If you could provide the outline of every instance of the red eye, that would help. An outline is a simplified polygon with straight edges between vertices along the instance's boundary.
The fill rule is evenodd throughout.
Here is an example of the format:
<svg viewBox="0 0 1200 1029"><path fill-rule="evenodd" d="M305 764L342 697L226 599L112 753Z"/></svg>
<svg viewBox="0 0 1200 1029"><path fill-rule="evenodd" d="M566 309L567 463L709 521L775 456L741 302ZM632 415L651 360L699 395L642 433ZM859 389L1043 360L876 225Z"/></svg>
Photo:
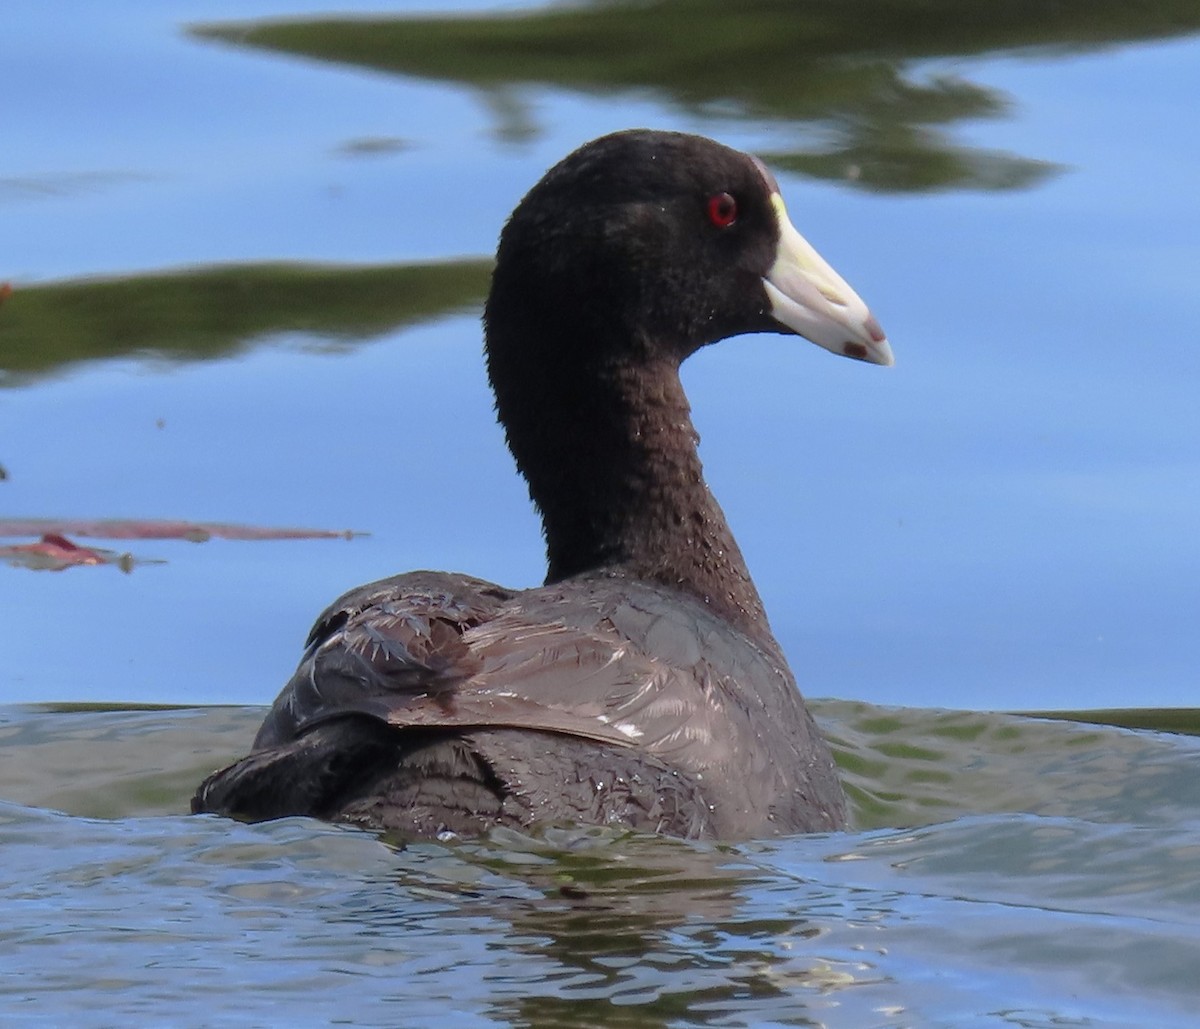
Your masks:
<svg viewBox="0 0 1200 1029"><path fill-rule="evenodd" d="M726 228L730 226L736 221L738 212L736 199L729 192L723 192L711 196L707 202L707 212L710 223L719 228Z"/></svg>

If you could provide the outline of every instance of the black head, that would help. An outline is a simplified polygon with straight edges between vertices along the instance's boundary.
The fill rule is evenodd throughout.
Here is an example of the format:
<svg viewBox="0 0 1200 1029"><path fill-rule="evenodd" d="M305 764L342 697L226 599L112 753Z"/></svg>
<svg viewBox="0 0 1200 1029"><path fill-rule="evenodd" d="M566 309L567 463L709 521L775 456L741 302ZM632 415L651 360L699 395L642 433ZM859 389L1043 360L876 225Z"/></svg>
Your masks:
<svg viewBox="0 0 1200 1029"><path fill-rule="evenodd" d="M701 136L633 129L603 137L581 147L550 170L520 203L502 233L485 317L493 376L517 356L506 351L517 346L525 360L567 362L576 367L659 359L679 361L703 345L740 333L759 331L797 332L846 355L891 363L884 338L863 304L790 226L774 178L758 160Z"/></svg>

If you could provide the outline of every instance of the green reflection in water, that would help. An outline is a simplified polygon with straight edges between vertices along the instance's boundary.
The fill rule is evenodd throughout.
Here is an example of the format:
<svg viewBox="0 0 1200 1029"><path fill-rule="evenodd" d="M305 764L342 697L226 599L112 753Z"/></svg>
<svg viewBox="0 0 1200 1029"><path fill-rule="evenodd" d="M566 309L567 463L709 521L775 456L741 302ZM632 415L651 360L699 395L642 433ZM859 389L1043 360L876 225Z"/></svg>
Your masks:
<svg viewBox="0 0 1200 1029"><path fill-rule="evenodd" d="M1150 816L1167 824L1200 811L1200 788L1195 781L1191 742L1186 736L1114 729L1111 725L1157 726L1170 713L1172 726L1183 733L1198 733L1200 710L1079 712L1069 721L1056 716L878 707L858 702L818 700L811 705L834 751L850 799L856 829L921 826L966 815L1025 813L1144 824ZM0 708L0 798L90 817L126 817L186 811L192 790L207 773L244 754L261 721L261 708L155 708L149 705L61 704Z"/></svg>
<svg viewBox="0 0 1200 1029"><path fill-rule="evenodd" d="M966 4L956 0L767 0L732 5L719 0L598 0L526 12L447 18L339 18L226 23L193 27L197 37L477 87L501 119L500 134L516 138L536 131L520 94L523 86L550 86L601 95L631 90L693 113L737 119L755 118L794 123L799 139L774 160L797 171L874 190L909 191L952 188L1007 189L1031 186L1058 169L1052 163L959 145L949 140L940 127L966 119L1003 115L1009 103L1003 94L952 75L928 75L924 62L1004 52L1069 52L1186 34L1200 29L1200 7L1191 0L1161 0L1133 5L1115 0L1011 0L1002 4Z"/></svg>
<svg viewBox="0 0 1200 1029"><path fill-rule="evenodd" d="M323 928L310 938L324 940L343 923L370 944L365 955L349 951L335 935L337 963L369 976L428 952L420 943L432 930L449 941L500 923L504 943L490 945L485 970L488 1006L504 1020L524 1025L666 1026L747 1015L764 1023L807 1024L803 1009L834 992L880 980L857 935L840 947L829 935L857 919L874 933L896 921L911 923L914 909L892 916L896 887L946 881L982 892L985 903L1012 897L1031 912L1047 896L1059 907L1106 896L1158 903L1194 903L1194 846L1176 827L1194 822L1200 807L1192 742L1183 737L991 713L879 708L860 703L817 701L813 708L837 752L860 829L947 823L935 830L815 837L799 851L784 844L782 869L772 856L782 844L688 844L595 828L549 828L533 836L499 830L482 839L440 844L384 838L395 850L368 845L371 836L291 818L251 829L218 818L122 823L117 847L80 843L99 823L52 823L43 831L72 866L57 876L120 877L123 905L131 889L158 899L177 882L237 898L237 947L249 909L290 925L308 912ZM140 818L184 812L195 784L207 771L244 752L262 717L262 708L123 709L115 704L0 707L0 794L27 823L39 807L91 818ZM857 915L847 918L847 896L829 862L860 861ZM400 951L372 928L410 926ZM1042 819L955 819L1006 812L1035 812ZM1181 839L1177 846L1148 845L1149 834ZM33 822L19 839L40 847ZM11 806L5 844L13 853ZM220 877L210 888L202 882L207 870ZM1059 911L1049 932L1062 934Z"/></svg>
<svg viewBox="0 0 1200 1029"><path fill-rule="evenodd" d="M262 339L289 333L313 334L338 344L368 339L431 318L480 305L488 288L491 260L464 260L445 263L348 267L293 264L229 265L159 274L17 286L0 307L0 385L17 385L82 361L143 356L174 360L195 360L226 356Z"/></svg>

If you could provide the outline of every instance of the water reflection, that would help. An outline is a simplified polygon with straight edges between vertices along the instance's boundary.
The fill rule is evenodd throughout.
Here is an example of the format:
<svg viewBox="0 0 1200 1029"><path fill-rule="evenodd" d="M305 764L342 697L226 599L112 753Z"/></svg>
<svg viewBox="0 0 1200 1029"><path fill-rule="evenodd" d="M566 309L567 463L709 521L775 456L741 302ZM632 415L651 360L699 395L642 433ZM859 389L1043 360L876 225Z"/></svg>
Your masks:
<svg viewBox="0 0 1200 1029"><path fill-rule="evenodd" d="M51 977L112 1006L116 989L188 1009L226 1002L212 981L235 975L243 1022L266 994L295 1021L299 1011L375 1024L433 1025L450 1013L518 1025L599 1026L876 1024L883 1004L910 1008L913 1024L951 1024L974 988L993 1006L1015 980L1053 1013L1062 995L1108 1009L1116 998L1074 980L1113 967L1114 944L1122 957L1117 991L1154 1007L1145 1024L1165 1025L1159 1010L1187 994L1178 969L1194 966L1198 940L1187 913L1196 907L1197 746L1194 739L996 715L821 703L815 706L850 782L860 824L925 826L721 846L586 829L549 829L535 837L499 830L481 840L411 844L295 818L247 827L219 818L146 817L182 811L201 772L243 751L261 718L261 709L120 710L98 705L0 708L0 807L12 924L0 936L28 976L40 983ZM72 947L45 948L69 924ZM934 993L924 969L946 967ZM123 927L120 952L111 947L112 925ZM29 910L32 885L46 901Z"/></svg>
<svg viewBox="0 0 1200 1029"><path fill-rule="evenodd" d="M506 950L528 959L514 968L494 967L488 976L494 1014L508 1024L547 1026L668 1026L685 1017L690 1024L722 1023L735 1011L787 1009L790 1024L809 1025L795 991L796 985L827 986L847 983L851 977L831 974L827 962L808 946L822 934L796 901L800 888L793 882L793 911L747 920L742 909L742 893L767 884L756 864L729 848L703 846L593 829L568 829L533 838L507 832L494 833L484 841L459 843L439 856L427 845L419 845L416 863L405 867L404 885L410 890L421 881L434 888L441 873L454 877L455 909L461 917L501 918L510 924ZM463 862L477 870L480 880L475 886L462 880ZM544 967L536 988L529 981L529 963ZM819 908L824 890L813 885L814 904ZM784 975L780 955L790 968Z"/></svg>
<svg viewBox="0 0 1200 1029"><path fill-rule="evenodd" d="M1181 824L1200 812L1200 781L1193 764L1200 756L1200 711L1112 712L1112 724L1170 728L1172 732L1131 732L1102 724L1104 712L1084 712L1093 723L991 713L880 707L857 702L818 700L811 703L824 735L829 739L851 802L853 824L859 830L922 826L977 814L1031 813L1059 818L1085 810L1091 823ZM102 704L57 704L34 707L0 707L0 797L89 818L136 817L185 812L197 781L244 753L262 720L262 708L147 708ZM546 837L563 850L588 848L596 829ZM577 882L561 881L568 897L574 884L590 897L598 883L585 860ZM513 833L493 853L508 854L525 838ZM522 847L530 863L538 863L538 843ZM90 768L88 779L80 781L79 768Z"/></svg>
<svg viewBox="0 0 1200 1029"><path fill-rule="evenodd" d="M206 359L227 355L260 340L295 332L321 336L328 346L363 340L480 304L489 283L491 260L461 260L438 263L349 267L284 264L220 266L169 273L55 283L16 288L5 301L0 326L0 386L19 385L82 361L146 355L178 361Z"/></svg>
<svg viewBox="0 0 1200 1029"><path fill-rule="evenodd" d="M961 146L948 138L944 127L967 119L1002 115L1009 105L1003 93L956 76L928 73L929 62L1000 52L1075 51L1191 33L1200 29L1200 8L1187 0L1167 0L1134 6L1114 0L1074 0L1050 5L1033 0L995 5L964 4L951 0L914 4L905 0L829 0L801 3L764 0L734 7L719 0L598 0L521 14L488 14L471 17L294 19L195 26L198 37L475 87L498 118L497 133L515 139L537 132L535 116L521 94L529 87L557 87L596 95L633 91L696 115L790 123L794 139L771 159L793 170L874 190L911 191L952 188L1007 189L1026 187L1053 173L1057 166L1034 158Z"/></svg>

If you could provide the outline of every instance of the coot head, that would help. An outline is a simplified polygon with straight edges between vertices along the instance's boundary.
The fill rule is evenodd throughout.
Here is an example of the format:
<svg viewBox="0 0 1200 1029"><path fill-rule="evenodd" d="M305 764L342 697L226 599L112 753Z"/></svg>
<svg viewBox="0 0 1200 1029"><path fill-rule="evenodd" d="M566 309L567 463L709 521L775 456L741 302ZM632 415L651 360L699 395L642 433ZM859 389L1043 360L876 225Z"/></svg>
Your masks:
<svg viewBox="0 0 1200 1029"><path fill-rule="evenodd" d="M739 333L767 331L796 333L838 354L885 365L893 363L886 337L860 298L790 224L775 178L759 160L705 138L677 133L631 129L594 140L559 162L524 198L503 230L486 316L492 381L547 362L595 368L662 358L677 363L702 346Z"/></svg>

